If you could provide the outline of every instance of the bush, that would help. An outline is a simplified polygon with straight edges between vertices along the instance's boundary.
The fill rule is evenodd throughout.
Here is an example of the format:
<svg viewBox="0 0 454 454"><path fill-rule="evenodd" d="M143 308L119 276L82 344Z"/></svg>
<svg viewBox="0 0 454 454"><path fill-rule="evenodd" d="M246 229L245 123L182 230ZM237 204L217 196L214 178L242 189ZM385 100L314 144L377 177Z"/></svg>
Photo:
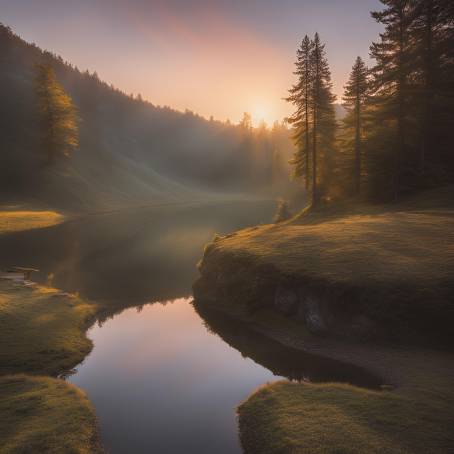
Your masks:
<svg viewBox="0 0 454 454"><path fill-rule="evenodd" d="M283 222L290 219L292 217L292 213L290 212L288 202L284 200L279 200L278 205L277 212L274 219L274 222L277 223Z"/></svg>

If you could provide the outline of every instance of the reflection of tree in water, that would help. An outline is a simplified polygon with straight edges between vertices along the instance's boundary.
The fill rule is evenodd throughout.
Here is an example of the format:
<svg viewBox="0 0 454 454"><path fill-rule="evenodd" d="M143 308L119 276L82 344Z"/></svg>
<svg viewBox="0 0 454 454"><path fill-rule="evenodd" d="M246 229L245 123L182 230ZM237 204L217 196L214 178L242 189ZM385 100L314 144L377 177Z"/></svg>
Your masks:
<svg viewBox="0 0 454 454"><path fill-rule="evenodd" d="M326 382L338 382L349 383L359 386L371 388L380 388L380 380L361 368L338 361L307 353L297 349L287 347L253 330L245 323L234 319L219 311L208 308L194 300L193 306L204 321L208 330L217 335L243 355L271 371L274 375L297 381Z"/></svg>

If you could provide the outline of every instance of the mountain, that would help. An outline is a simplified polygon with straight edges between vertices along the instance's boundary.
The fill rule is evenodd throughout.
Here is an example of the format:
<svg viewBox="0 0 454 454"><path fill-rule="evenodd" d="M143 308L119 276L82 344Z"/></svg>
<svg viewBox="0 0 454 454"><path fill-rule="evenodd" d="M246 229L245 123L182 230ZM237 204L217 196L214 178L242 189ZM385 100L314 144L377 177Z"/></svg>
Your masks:
<svg viewBox="0 0 454 454"><path fill-rule="evenodd" d="M263 134L248 132L242 127L205 119L189 111L183 113L129 96L101 81L95 73L82 72L61 58L24 41L8 28L0 24L0 172L0 192L3 200L31 200L63 210L81 211L161 200L197 197L203 193L217 191L252 192L269 185L275 159L275 147L270 138L270 133ZM80 119L80 146L69 159L64 159L51 166L44 164L39 148L39 131L34 89L35 65L45 61L52 65L59 81L77 106ZM286 162L287 155L281 161Z"/></svg>

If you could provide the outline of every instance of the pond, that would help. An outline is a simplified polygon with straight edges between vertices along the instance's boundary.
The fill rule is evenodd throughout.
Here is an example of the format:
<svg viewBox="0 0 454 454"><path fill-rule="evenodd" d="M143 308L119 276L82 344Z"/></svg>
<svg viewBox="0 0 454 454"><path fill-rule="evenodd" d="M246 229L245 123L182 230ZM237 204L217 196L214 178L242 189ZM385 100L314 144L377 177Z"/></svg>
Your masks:
<svg viewBox="0 0 454 454"><path fill-rule="evenodd" d="M171 302L146 305L140 312L131 308L104 323L102 327L96 326L89 333L95 344L94 350L69 380L86 391L94 404L100 421L102 439L108 451L114 453L229 453L240 452L235 415L235 407L258 386L277 377L271 372L231 347L206 329L188 299L178 299Z"/></svg>
<svg viewBox="0 0 454 454"><path fill-rule="evenodd" d="M243 201L148 208L100 214L79 218L55 227L0 237L0 267L29 266L41 269L36 278L68 291L76 291L85 297L102 303L106 309L105 314L87 333L94 343L94 350L68 379L87 392L96 409L103 443L109 453L240 453L235 407L261 384L280 379L320 381L339 381L374 387L379 385L373 378L359 368L285 347L251 330L248 326L208 308L199 307L191 298L191 285L197 275L196 263L200 258L205 244L217 233L226 233L242 227L270 221L275 207L271 202Z"/></svg>

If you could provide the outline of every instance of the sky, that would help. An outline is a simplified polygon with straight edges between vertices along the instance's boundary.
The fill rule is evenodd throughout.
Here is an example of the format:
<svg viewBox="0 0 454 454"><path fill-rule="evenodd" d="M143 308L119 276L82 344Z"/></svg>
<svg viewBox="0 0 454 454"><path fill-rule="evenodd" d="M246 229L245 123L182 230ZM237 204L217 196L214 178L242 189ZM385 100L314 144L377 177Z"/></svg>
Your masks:
<svg viewBox="0 0 454 454"><path fill-rule="evenodd" d="M128 93L138 94L156 105L168 106L180 110L189 109L205 117L238 122L245 111L251 113L255 124L262 120L270 124L291 114L292 107L282 99L294 80L293 70L296 50L305 34L312 35L317 31L325 43L333 80L334 89L339 101L354 59L359 55L369 62L369 44L377 38L381 28L370 16L370 11L382 9L380 0L0 0L1 21L24 39L61 56L83 70L96 71L101 79Z"/></svg>

